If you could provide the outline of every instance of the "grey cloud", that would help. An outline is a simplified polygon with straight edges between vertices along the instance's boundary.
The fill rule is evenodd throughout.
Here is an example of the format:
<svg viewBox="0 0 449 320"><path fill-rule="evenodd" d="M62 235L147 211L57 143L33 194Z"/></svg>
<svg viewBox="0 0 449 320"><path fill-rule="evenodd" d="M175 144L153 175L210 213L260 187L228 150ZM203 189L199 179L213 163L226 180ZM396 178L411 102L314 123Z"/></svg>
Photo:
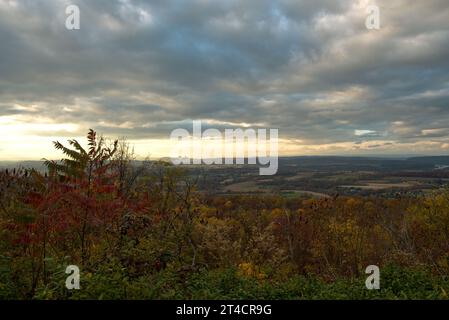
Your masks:
<svg viewBox="0 0 449 320"><path fill-rule="evenodd" d="M435 0L417 3L403 0L380 0L382 28L378 31L369 31L364 26L364 8L354 9L354 1L268 0L210 2L196 0L186 1L76 0L81 10L81 31L67 31L64 27L64 1L19 0L16 7L0 6L0 115L29 115L30 122L35 113L59 122L77 123L83 127L94 126L100 131L114 135L125 135L130 138L167 137L172 129L181 122L190 119L210 119L224 122L264 124L268 127L279 128L281 137L301 139L307 143L358 142L353 130L370 130L387 134L363 136L363 140L378 139L411 142L448 138L449 104L449 8L446 1ZM32 110L11 108L15 104L38 106Z"/></svg>

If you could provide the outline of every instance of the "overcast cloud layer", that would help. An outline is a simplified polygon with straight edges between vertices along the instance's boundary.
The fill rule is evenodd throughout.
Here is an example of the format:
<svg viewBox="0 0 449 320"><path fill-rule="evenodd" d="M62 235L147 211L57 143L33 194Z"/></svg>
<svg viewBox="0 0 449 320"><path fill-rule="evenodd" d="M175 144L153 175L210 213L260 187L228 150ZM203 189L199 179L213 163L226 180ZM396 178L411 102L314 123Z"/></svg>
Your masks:
<svg viewBox="0 0 449 320"><path fill-rule="evenodd" d="M50 149L53 138L81 136L91 127L109 136L124 136L137 142L167 139L172 129L191 125L191 119L202 119L207 125L219 128L239 126L278 128L282 141L281 154L444 154L449 152L449 4L447 0L412 1L404 0L367 1L321 0L238 1L102 0L0 0L0 159L41 157L40 149ZM76 3L81 11L81 31L65 30L65 6ZM380 6L381 30L368 30L365 26L366 8L370 3ZM141 153L153 146L141 144Z"/></svg>

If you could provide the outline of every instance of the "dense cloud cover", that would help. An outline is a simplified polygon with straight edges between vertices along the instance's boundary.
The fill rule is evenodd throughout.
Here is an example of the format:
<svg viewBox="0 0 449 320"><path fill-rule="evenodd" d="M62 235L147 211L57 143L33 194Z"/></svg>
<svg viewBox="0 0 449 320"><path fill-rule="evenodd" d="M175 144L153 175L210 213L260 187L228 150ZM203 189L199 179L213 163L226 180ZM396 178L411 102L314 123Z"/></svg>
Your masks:
<svg viewBox="0 0 449 320"><path fill-rule="evenodd" d="M243 1L171 0L72 0L0 0L0 125L3 135L0 139L0 151L9 149L7 158L15 155L5 137L26 145L25 138L38 144L53 137L80 136L91 127L107 135L127 137L132 140L147 139L167 139L173 128L189 126L191 119L200 119L217 128L240 126L278 128L282 141L281 154L335 153L340 154L371 153L412 153L443 154L449 151L449 6L448 0L411 1L401 0L356 1L336 0L247 0ZM81 11L81 30L65 30L65 7L70 4L77 4ZM381 30L369 30L365 27L366 7L376 3L380 8Z"/></svg>

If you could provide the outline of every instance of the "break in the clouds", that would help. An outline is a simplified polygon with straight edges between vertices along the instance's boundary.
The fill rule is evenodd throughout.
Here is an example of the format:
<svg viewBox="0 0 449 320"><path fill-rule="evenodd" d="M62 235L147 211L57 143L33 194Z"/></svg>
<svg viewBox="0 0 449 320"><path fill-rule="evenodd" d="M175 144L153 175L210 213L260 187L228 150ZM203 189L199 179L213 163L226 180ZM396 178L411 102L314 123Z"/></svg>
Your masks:
<svg viewBox="0 0 449 320"><path fill-rule="evenodd" d="M136 143L140 154L163 155L166 140L173 128L186 126L193 118L218 128L246 126L280 129L281 154L365 154L399 153L443 154L449 151L449 7L447 0L412 1L402 0L357 1L333 0L248 0L242 1L172 0L136 1L128 0L0 0L0 159L39 158L48 155L52 140L83 135L90 127L110 136L125 136ZM69 31L65 27L65 7L71 4L79 5L81 13L81 29ZM372 4L380 6L381 30L369 30L365 27L366 7Z"/></svg>

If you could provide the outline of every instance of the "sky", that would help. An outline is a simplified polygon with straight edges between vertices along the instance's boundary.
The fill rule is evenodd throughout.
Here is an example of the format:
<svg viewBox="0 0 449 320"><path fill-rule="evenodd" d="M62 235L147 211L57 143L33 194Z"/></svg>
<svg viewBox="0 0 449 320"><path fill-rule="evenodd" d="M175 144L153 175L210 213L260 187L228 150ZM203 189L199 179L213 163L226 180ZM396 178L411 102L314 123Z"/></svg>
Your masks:
<svg viewBox="0 0 449 320"><path fill-rule="evenodd" d="M449 153L449 4L447 0L412 1L406 0L349 1L343 0L241 0L237 1L177 0L0 0L0 160L28 160L60 157L52 148L52 140L83 139L90 127L110 138L124 137L134 145L138 157L166 157L171 149L170 132L177 128L191 129L193 120L201 120L206 128L274 128L279 130L279 155L387 155L412 154L437 155ZM66 30L66 6L76 4L80 10L80 30ZM367 29L365 22L369 14L366 10L371 4L379 7L380 29Z"/></svg>

